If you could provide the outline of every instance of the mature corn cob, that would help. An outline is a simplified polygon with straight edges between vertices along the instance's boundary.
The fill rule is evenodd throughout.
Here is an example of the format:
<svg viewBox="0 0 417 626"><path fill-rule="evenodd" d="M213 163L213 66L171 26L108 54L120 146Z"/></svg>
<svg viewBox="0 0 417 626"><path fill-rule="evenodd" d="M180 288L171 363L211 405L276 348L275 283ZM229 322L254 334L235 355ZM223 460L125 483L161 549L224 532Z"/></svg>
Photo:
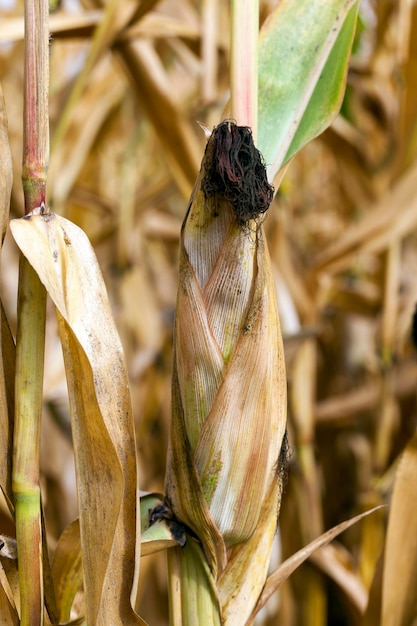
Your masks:
<svg viewBox="0 0 417 626"><path fill-rule="evenodd" d="M225 568L229 548L248 541L256 529L267 494L274 493L273 514L275 518L279 507L280 453L286 429L286 383L282 342L269 256L262 226L262 217L272 200L273 189L268 183L262 157L254 145L250 129L226 120L215 128L208 143L181 233L180 271L175 334L175 350L173 384L173 410L166 485L167 503L177 519L189 526L201 541L214 577Z"/></svg>

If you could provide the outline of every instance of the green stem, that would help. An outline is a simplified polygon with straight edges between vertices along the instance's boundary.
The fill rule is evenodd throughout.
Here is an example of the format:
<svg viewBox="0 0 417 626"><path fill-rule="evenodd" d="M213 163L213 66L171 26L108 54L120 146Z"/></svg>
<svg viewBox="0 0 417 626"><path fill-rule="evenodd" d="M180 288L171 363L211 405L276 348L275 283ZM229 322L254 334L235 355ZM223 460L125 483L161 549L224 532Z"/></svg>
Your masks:
<svg viewBox="0 0 417 626"><path fill-rule="evenodd" d="M214 581L210 573L206 559L199 544L189 536L185 546L181 548L170 548L167 553L168 565L168 583L170 615L169 620L170 626L193 626L197 623L201 626L221 626L220 608Z"/></svg>
<svg viewBox="0 0 417 626"><path fill-rule="evenodd" d="M258 45L259 23L259 0L232 0L231 5L232 12L231 19L231 45L230 72L231 94L231 117L240 125L250 126L256 143L258 111Z"/></svg>
<svg viewBox="0 0 417 626"><path fill-rule="evenodd" d="M41 532L39 469L40 426L41 421L46 307L46 292L37 275L23 255L20 260L18 306L18 321L16 347L15 412L13 466L12 483L15 500L16 528L19 565L19 581L21 597L21 626L37 626L43 623L42 539Z"/></svg>
<svg viewBox="0 0 417 626"><path fill-rule="evenodd" d="M21 601L21 626L41 626L43 622L43 587L41 505L39 478L39 457L43 383L46 308L46 292L37 275L23 255L20 261L17 321L15 393L15 411L12 484L15 501L16 530L19 570L19 582ZM49 85L49 30L48 25L49 7L48 0L25 0L25 52L24 113L23 126L24 130L22 180L25 200L25 214L35 213L46 213L46 177L49 159L49 120L48 107Z"/></svg>

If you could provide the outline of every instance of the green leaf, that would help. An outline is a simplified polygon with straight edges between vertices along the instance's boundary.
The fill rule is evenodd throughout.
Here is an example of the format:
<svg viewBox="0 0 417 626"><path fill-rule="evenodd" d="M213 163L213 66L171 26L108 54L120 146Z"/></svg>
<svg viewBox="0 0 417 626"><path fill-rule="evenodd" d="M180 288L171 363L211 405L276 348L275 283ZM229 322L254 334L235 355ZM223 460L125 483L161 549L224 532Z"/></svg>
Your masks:
<svg viewBox="0 0 417 626"><path fill-rule="evenodd" d="M141 534L141 556L146 556L171 547L179 545L172 533L166 519L160 519L150 526L150 512L157 506L162 504L163 495L155 493L147 493L140 496Z"/></svg>
<svg viewBox="0 0 417 626"><path fill-rule="evenodd" d="M269 179L273 179L281 167L302 147L326 128L338 113L344 93L348 62L355 29L359 0L296 0L283 0L263 25L260 37L259 60L259 115L258 146L268 165Z"/></svg>

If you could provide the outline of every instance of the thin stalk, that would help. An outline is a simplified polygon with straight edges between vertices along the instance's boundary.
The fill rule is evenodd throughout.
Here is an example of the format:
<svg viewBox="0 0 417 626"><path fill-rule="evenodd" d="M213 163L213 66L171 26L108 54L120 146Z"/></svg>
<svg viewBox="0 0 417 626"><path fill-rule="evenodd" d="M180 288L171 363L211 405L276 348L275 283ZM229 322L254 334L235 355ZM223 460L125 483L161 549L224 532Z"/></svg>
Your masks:
<svg viewBox="0 0 417 626"><path fill-rule="evenodd" d="M231 5L232 12L231 19L231 43L230 66L231 100L231 116L237 124L251 127L255 144L257 135L258 103L258 46L259 24L259 0L232 0Z"/></svg>
<svg viewBox="0 0 417 626"><path fill-rule="evenodd" d="M19 565L19 581L21 600L21 626L39 626L43 624L43 588L42 543L39 472L40 426L42 403L46 305L46 292L37 275L23 255L20 261L17 321L14 441L12 483L15 500L16 529ZM22 179L25 201L25 213L46 214L46 176L49 152L48 102L49 80L49 59L48 0L25 0L25 74L24 97L24 137Z"/></svg>
<svg viewBox="0 0 417 626"><path fill-rule="evenodd" d="M49 83L49 53L48 49L49 35L49 27L48 23L49 11L48 0L25 0L25 56L23 150L23 159L22 180L25 199L25 215L39 207L45 208L46 177L49 161L49 126L48 105Z"/></svg>
<svg viewBox="0 0 417 626"><path fill-rule="evenodd" d="M16 528L19 566L19 580L21 599L21 626L37 626L43 623L43 582L39 471L40 428L42 403L46 297L46 292L35 272L23 255L20 260L18 306L18 321L16 347L15 412L13 467L12 483L15 501Z"/></svg>

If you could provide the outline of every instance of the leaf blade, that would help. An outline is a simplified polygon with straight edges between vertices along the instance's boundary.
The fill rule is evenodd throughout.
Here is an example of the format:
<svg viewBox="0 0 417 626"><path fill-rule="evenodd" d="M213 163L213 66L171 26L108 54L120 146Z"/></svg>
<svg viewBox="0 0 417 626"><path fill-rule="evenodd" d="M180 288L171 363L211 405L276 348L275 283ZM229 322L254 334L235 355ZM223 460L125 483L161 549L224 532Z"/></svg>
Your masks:
<svg viewBox="0 0 417 626"><path fill-rule="evenodd" d="M377 506L335 526L321 535L287 559L268 577L263 591L252 615L252 619L267 602L272 595L280 586L295 570L300 565L317 549L328 544L333 539L366 516L381 508L381 506Z"/></svg>
<svg viewBox="0 0 417 626"><path fill-rule="evenodd" d="M69 221L52 214L32 215L11 223L12 233L18 245L43 282L58 311L59 329L63 348L70 398L74 446L76 455L81 532L87 604L87 621L98 624L119 623L130 625L144 623L133 610L128 592L136 585L139 518L137 514L136 456L134 439L132 409L126 369L121 345L112 316L104 284L93 249L84 233Z"/></svg>
<svg viewBox="0 0 417 626"><path fill-rule="evenodd" d="M354 32L358 2L354 0L347 2L340 0L329 3L324 0L301 0L297 2L282 1L265 23L261 31L259 53L259 117L258 146L266 161L270 180L274 178L281 167L308 141L324 130L330 123L338 111L344 90L347 64ZM277 111L280 117L277 121Z"/></svg>

